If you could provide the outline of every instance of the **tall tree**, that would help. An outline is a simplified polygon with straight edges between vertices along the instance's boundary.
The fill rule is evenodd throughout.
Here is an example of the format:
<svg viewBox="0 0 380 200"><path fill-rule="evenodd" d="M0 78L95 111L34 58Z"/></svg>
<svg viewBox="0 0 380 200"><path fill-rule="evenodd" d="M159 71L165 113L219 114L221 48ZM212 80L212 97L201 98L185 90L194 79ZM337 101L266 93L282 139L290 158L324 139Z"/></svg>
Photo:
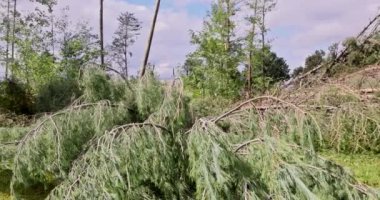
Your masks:
<svg viewBox="0 0 380 200"><path fill-rule="evenodd" d="M247 75L246 80L247 78L246 87L246 96L249 97L252 93L252 88L253 68L255 64L254 61L254 56L256 49L256 43L257 29L259 25L260 21L259 10L259 1L261 0L252 0L247 2L247 5L249 9L249 13L246 19L249 23L250 24L250 28L246 37L246 41L247 63Z"/></svg>
<svg viewBox="0 0 380 200"><path fill-rule="evenodd" d="M288 80L290 77L289 71L290 73L289 67L285 60L282 58L277 56L277 54L273 52L269 52L267 53L266 53L264 59L263 57L264 68L263 73L264 71L264 76L270 78L270 84L273 84L280 81Z"/></svg>
<svg viewBox="0 0 380 200"><path fill-rule="evenodd" d="M315 53L311 55L306 58L305 63L305 67L304 72L307 72L322 64L324 61L324 56L327 54L322 50L318 50L314 52Z"/></svg>
<svg viewBox="0 0 380 200"><path fill-rule="evenodd" d="M11 52L11 56L12 62L13 64L15 57L15 45L16 25L17 9L17 0L14 0L13 9L13 20L12 35Z"/></svg>
<svg viewBox="0 0 380 200"><path fill-rule="evenodd" d="M267 35L268 30L266 22L266 18L268 13L272 11L275 7L277 3L277 0L261 0L261 22L260 26L261 38L261 56L262 58L269 55L265 55L266 52L269 52L270 47L267 43L266 35ZM265 68L263 59L261 59L261 72L264 77L264 68Z"/></svg>
<svg viewBox="0 0 380 200"><path fill-rule="evenodd" d="M47 7L47 10L49 14L50 28L50 33L48 33L48 37L49 37L51 41L50 45L51 47L52 55L56 54L55 53L55 40L54 25L55 27L54 16L53 10L54 6L58 3L58 0L37 0L35 1Z"/></svg>
<svg viewBox="0 0 380 200"><path fill-rule="evenodd" d="M17 29L18 33L15 39L19 57L14 61L13 68L15 76L20 80L28 83L32 89L36 89L50 80L54 76L56 75L56 67L53 55L46 49L49 47L50 41L46 39L50 27L49 18L45 11L36 8L33 12L25 16L20 17L20 24L23 24Z"/></svg>
<svg viewBox="0 0 380 200"><path fill-rule="evenodd" d="M261 26L260 24L261 35L262 49L264 49L266 45L266 35L268 31L267 24L266 26L266 21L267 13L271 12L275 7L277 3L277 0L260 0L262 1L261 4Z"/></svg>
<svg viewBox="0 0 380 200"><path fill-rule="evenodd" d="M8 79L9 65L9 56L10 38L10 9L11 7L10 0L7 0L7 9L6 24L6 54L5 59L6 65L5 74L5 78Z"/></svg>
<svg viewBox="0 0 380 200"><path fill-rule="evenodd" d="M119 26L115 33L111 47L112 56L115 60L115 61L122 70L125 77L128 78L128 58L133 55L130 50L130 46L134 44L136 38L139 34L139 30L141 29L141 22L135 17L133 13L126 12L121 14L118 18Z"/></svg>
<svg viewBox="0 0 380 200"><path fill-rule="evenodd" d="M156 0L155 12L154 15L151 28L145 53L144 57L143 64L141 67L140 73L140 77L142 77L145 75L147 64L148 66L148 61L150 53L151 46L154 34L156 23L160 7L161 0Z"/></svg>
<svg viewBox="0 0 380 200"><path fill-rule="evenodd" d="M220 0L212 4L212 9L207 19L205 20L203 30L196 33L192 32L192 43L197 47L194 53L189 54L186 62L185 71L189 74L186 79L187 83L196 91L202 95L230 97L235 97L239 94L241 83L240 75L238 68L241 58L241 45L235 34L235 25L232 19L237 10L237 1L231 0Z"/></svg>
<svg viewBox="0 0 380 200"><path fill-rule="evenodd" d="M104 0L100 0L100 50L101 56L100 54L101 62L101 66L104 70L105 68L105 60L104 43L104 18L103 14L104 4Z"/></svg>

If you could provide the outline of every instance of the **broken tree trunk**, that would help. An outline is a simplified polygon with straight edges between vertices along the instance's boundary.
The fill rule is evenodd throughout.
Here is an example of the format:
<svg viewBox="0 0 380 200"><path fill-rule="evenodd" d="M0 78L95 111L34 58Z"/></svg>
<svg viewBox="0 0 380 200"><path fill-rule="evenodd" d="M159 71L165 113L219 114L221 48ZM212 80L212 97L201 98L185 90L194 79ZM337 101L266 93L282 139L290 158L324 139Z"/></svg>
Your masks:
<svg viewBox="0 0 380 200"><path fill-rule="evenodd" d="M146 49L144 57L143 64L141 67L140 76L140 78L144 76L146 71L146 69L148 62L151 46L154 34L155 27L160 6L160 0L157 0L156 3L155 11L151 28L150 32Z"/></svg>

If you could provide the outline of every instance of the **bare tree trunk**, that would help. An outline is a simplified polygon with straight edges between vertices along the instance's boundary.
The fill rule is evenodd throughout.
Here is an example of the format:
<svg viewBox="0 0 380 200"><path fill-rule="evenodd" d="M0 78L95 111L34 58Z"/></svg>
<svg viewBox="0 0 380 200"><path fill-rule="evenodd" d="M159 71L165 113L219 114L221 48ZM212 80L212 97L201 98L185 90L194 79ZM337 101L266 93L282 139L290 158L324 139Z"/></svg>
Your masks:
<svg viewBox="0 0 380 200"><path fill-rule="evenodd" d="M100 0L100 42L101 58L101 68L105 69L104 48L104 28L103 11L103 4L104 0Z"/></svg>
<svg viewBox="0 0 380 200"><path fill-rule="evenodd" d="M261 67L261 71L263 78L264 76L264 64L265 48L265 39L266 29L265 25L266 9L266 1L263 1L262 10L262 19L261 32L262 48L262 55L261 55L262 57L261 62L262 60Z"/></svg>
<svg viewBox="0 0 380 200"><path fill-rule="evenodd" d="M7 26L6 35L6 65L5 74L5 78L8 79L9 62L9 52L10 36L10 5L11 7L10 2L10 0L8 0L7 3L7 24L6 28Z"/></svg>
<svg viewBox="0 0 380 200"><path fill-rule="evenodd" d="M247 97L250 98L252 93L252 80L253 74L252 76L253 64L253 60L254 52L253 50L255 46L254 44L255 40L256 30L257 17L258 13L258 0L255 0L255 2L253 5L253 13L254 11L253 17L251 20L252 26L251 31L251 35L249 39L250 41L249 46L248 59L247 86Z"/></svg>
<svg viewBox="0 0 380 200"><path fill-rule="evenodd" d="M53 38L51 38L52 52L53 57L55 54L55 40L54 35L55 37L54 26L54 18L52 5L50 5L49 8L50 15L51 31L51 35L52 33L51 37Z"/></svg>
<svg viewBox="0 0 380 200"><path fill-rule="evenodd" d="M265 1L263 1L262 10L262 25L261 30L262 28L261 32L262 46L263 51L265 47L265 35L266 31L265 24L266 10L266 6Z"/></svg>
<svg viewBox="0 0 380 200"><path fill-rule="evenodd" d="M123 54L124 52L124 66L125 76L128 80L128 50L127 46L123 47L125 48ZM125 44L127 44L126 42L125 40Z"/></svg>
<svg viewBox="0 0 380 200"><path fill-rule="evenodd" d="M230 31L231 23L230 19L232 11L231 5L231 1L228 0L226 3L227 5L226 4L227 10L227 16L228 16L226 20L226 23L227 35L225 47L227 52L231 51L230 50L231 37L230 34L231 34Z"/></svg>
<svg viewBox="0 0 380 200"><path fill-rule="evenodd" d="M15 46L15 34L16 24L17 4L17 0L14 0L13 11L13 20L12 37L12 41L11 52L11 56L12 62L14 62L15 52L14 48Z"/></svg>
<svg viewBox="0 0 380 200"><path fill-rule="evenodd" d="M140 74L140 78L144 76L146 71L146 69L148 62L151 46L154 34L155 27L160 7L160 0L156 0L156 4L155 11L151 28L150 32L146 49L144 58L142 67L141 68Z"/></svg>
<svg viewBox="0 0 380 200"><path fill-rule="evenodd" d="M249 52L248 61L247 78L247 98L250 98L252 93L252 82L251 84L252 78L252 54L250 53Z"/></svg>

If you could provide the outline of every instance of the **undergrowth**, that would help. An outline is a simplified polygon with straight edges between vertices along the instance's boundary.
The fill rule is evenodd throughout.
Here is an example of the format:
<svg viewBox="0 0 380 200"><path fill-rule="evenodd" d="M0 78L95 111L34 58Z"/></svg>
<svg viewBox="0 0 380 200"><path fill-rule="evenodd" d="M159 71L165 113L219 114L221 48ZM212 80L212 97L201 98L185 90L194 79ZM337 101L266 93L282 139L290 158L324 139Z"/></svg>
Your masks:
<svg viewBox="0 0 380 200"><path fill-rule="evenodd" d="M270 96L257 97L242 103L225 113L202 117L208 113L204 110L217 110L202 107L203 103L198 104L190 101L184 93L181 81L176 81L170 86L164 86L150 73L140 80L126 84L111 79L106 75L96 71L86 74L82 85L83 95L71 105L57 112L42 117L33 125L27 128L12 128L0 129L0 144L7 149L0 153L1 170L11 172L10 190L14 198L21 199L29 192L35 190L45 192L48 199L225 199L379 199L379 191L363 184L354 178L350 171L332 161L319 156L318 152L327 149L344 153L368 152L379 153L380 117L377 104L366 105L360 93L351 89L339 87L311 91L305 90L311 96L304 101Z"/></svg>

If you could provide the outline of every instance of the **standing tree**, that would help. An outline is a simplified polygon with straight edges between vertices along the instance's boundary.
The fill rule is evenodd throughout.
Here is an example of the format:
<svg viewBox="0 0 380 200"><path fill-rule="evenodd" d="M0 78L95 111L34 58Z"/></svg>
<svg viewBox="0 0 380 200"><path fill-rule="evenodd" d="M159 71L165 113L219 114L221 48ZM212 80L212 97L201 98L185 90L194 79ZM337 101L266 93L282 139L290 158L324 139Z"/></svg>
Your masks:
<svg viewBox="0 0 380 200"><path fill-rule="evenodd" d="M126 12L120 15L118 19L119 24L118 28L115 33L111 47L112 57L116 60L114 60L122 70L123 73L126 78L128 77L128 58L133 55L130 50L130 46L134 44L135 38L139 35L139 31L141 28L141 23L132 13Z"/></svg>
<svg viewBox="0 0 380 200"><path fill-rule="evenodd" d="M290 73L289 67L285 60L282 58L277 56L277 54L273 52L270 52L265 54L265 58L263 59L264 67L263 72L265 77L271 78L270 83L272 84L281 81L287 80L290 78L289 71Z"/></svg>
<svg viewBox="0 0 380 200"><path fill-rule="evenodd" d="M193 33L192 39L192 43L197 46L197 50L189 55L186 62L186 70L189 75L187 76L186 81L194 90L194 94L198 94L212 96L235 97L239 94L241 83L240 74L238 70L241 57L241 45L235 37L235 25L232 19L237 10L237 5L236 1L230 0L220 0L217 2L212 4L212 9L210 14L208 20L204 22L204 27L202 31L198 33Z"/></svg>
<svg viewBox="0 0 380 200"><path fill-rule="evenodd" d="M265 54L270 52L270 47L267 43L266 34L267 36L268 30L266 23L266 18L268 13L272 11L275 7L277 3L276 0L261 0L261 22L260 26L261 38L261 56L259 57L263 58L269 55L265 55ZM265 79L264 72L264 68L265 68L264 64L265 64L263 59L261 59L261 68L262 78Z"/></svg>
<svg viewBox="0 0 380 200"><path fill-rule="evenodd" d="M6 27L6 53L5 59L6 65L5 76L6 80L8 78L9 62L9 56L10 38L10 9L11 5L10 4L10 0L7 0L7 15L5 19Z"/></svg>
<svg viewBox="0 0 380 200"><path fill-rule="evenodd" d="M15 55L15 45L16 25L17 9L17 0L14 0L13 11L13 19L12 36L11 51L11 55L12 63L14 63Z"/></svg>
<svg viewBox="0 0 380 200"><path fill-rule="evenodd" d="M54 26L55 26L53 10L54 6L58 3L57 1L59 0L36 0L36 2L40 2L39 3L46 6L48 10L50 23L50 33L48 33L48 36L51 40L51 47L52 55L56 54L55 53L55 39Z"/></svg>
<svg viewBox="0 0 380 200"><path fill-rule="evenodd" d="M105 61L104 56L105 58L104 45L104 28L103 11L104 7L102 6L104 6L103 1L105 0L100 0L100 50L101 56L100 54L101 62L101 66L104 70L105 68Z"/></svg>
<svg viewBox="0 0 380 200"><path fill-rule="evenodd" d="M307 57L305 63L305 67L304 72L307 72L314 69L316 67L317 67L323 63L325 59L324 60L324 56L327 54L322 50L316 50L315 53Z"/></svg>
<svg viewBox="0 0 380 200"><path fill-rule="evenodd" d="M268 31L267 24L266 26L266 21L267 13L271 12L275 7L277 3L276 0L260 0L262 1L261 4L261 22L260 26L261 34L262 50L264 51L264 50L266 46L266 38L265 38Z"/></svg>
<svg viewBox="0 0 380 200"><path fill-rule="evenodd" d="M273 60L281 60L270 50L270 46L266 38L268 31L266 20L268 13L272 11L276 5L276 0L248 0L247 4L249 11L246 20L249 24L250 27L245 39L245 49L247 57L246 70L245 70L247 78L246 83L246 96L249 97L252 93L252 88L254 87L257 89L262 91L273 83L273 82L278 81L278 78L273 78L278 76L280 74L274 75L268 74L268 71L275 72L271 70L269 70L274 68L279 69L287 68L285 62L276 62ZM286 70L278 73L284 73L288 75L288 71L287 73ZM274 62L280 65L278 66L273 66Z"/></svg>
<svg viewBox="0 0 380 200"><path fill-rule="evenodd" d="M255 66L255 52L257 51L256 44L257 29L259 25L260 21L259 10L259 0L252 0L247 2L247 6L251 11L249 15L246 18L250 25L250 28L246 37L246 41L247 63L246 67L247 65L246 72L247 70L246 93L246 97L250 97L252 90L253 67Z"/></svg>

